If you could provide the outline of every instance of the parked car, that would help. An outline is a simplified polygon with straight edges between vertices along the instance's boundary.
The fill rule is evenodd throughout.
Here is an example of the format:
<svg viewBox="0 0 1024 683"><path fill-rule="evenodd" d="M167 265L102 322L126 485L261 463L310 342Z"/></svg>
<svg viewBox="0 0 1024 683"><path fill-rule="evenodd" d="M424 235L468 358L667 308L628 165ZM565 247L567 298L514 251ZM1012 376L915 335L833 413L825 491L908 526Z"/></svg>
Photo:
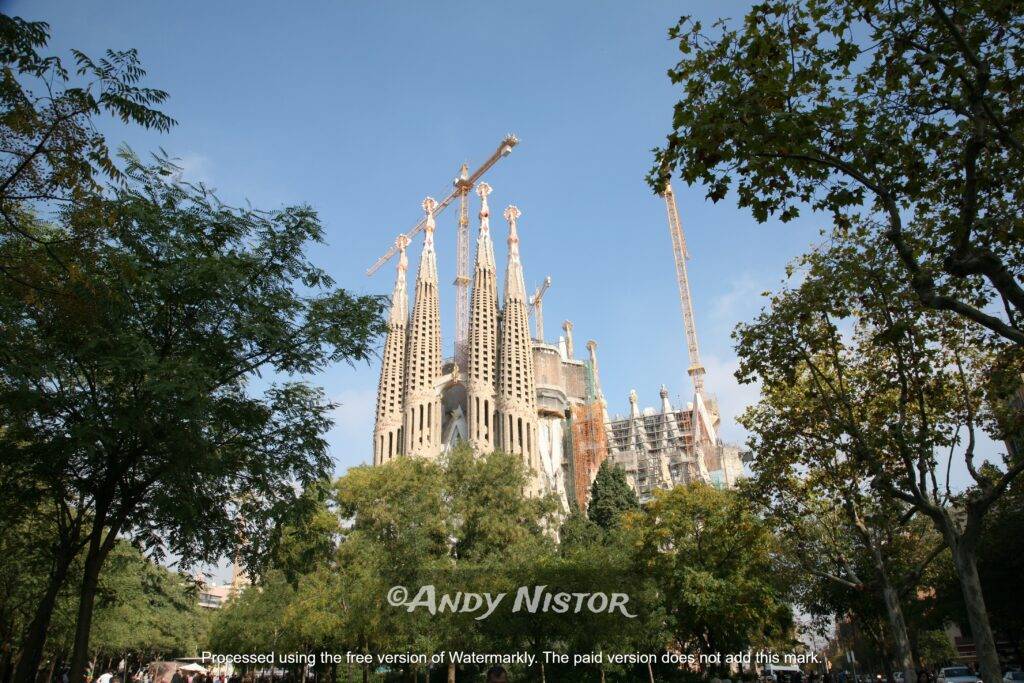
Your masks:
<svg viewBox="0 0 1024 683"><path fill-rule="evenodd" d="M1024 671L1016 670L1012 671L1006 671L1002 679L1004 683L1024 683Z"/></svg>
<svg viewBox="0 0 1024 683"><path fill-rule="evenodd" d="M981 679L975 674L971 672L969 668L964 666L953 666L940 669L937 679L937 683L982 683Z"/></svg>

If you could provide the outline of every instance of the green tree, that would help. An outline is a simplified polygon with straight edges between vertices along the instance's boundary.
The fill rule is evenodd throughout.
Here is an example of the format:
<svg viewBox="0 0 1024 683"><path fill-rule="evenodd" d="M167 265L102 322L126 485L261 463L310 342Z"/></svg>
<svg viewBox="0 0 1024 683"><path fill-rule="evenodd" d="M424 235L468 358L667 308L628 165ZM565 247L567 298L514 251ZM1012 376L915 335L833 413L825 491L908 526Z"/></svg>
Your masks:
<svg viewBox="0 0 1024 683"><path fill-rule="evenodd" d="M160 654L193 655L206 625L199 611L193 581L156 564L127 542L118 541L99 575L89 659L100 661L127 659L130 665L147 661ZM46 587L46 571L53 561L47 552L55 530L46 515L35 513L20 516L17 523L0 529L0 585L4 598L0 603L0 627L3 631L3 656L0 680L9 681L13 673L13 658L21 649L24 632ZM44 654L51 672L66 663L73 645L78 598L76 585L65 585L58 594ZM82 563L80 558L73 564L73 571L81 571Z"/></svg>
<svg viewBox="0 0 1024 683"><path fill-rule="evenodd" d="M338 551L335 587L344 637L349 650L374 655L430 640L441 624L422 610L411 613L387 603L387 592L394 586L405 586L413 596L420 586L436 583L438 568L450 565L452 540L443 469L436 463L418 458L400 458L379 467L359 467L351 469L335 483L339 516L350 521ZM369 668L363 667L363 681L368 680Z"/></svg>
<svg viewBox="0 0 1024 683"><path fill-rule="evenodd" d="M107 659L117 662L125 658L128 668L146 663L159 653L195 656L199 643L204 637L205 621L199 607L194 583L186 577L162 567L142 555L138 549L125 542L118 542L111 552L98 580L96 605L90 640L89 658L93 661Z"/></svg>
<svg viewBox="0 0 1024 683"><path fill-rule="evenodd" d="M641 529L625 519L606 531L583 517L579 521L588 531L560 548L554 535L556 500L523 496L528 479L522 458L501 453L475 455L460 447L437 461L402 457L382 466L352 468L334 484L334 500L312 508L337 515L336 553L300 552L305 549L326 547L317 514L304 517L314 522L309 531L292 530L292 523L281 526L281 547L273 551L274 558L304 558L298 562L276 560L251 593L268 592L266 599L248 593L217 615L211 634L211 646L222 651L246 651L262 641L313 653L320 648L377 655L401 651L441 653L453 650L488 652L518 652L662 651L671 640L661 590L641 552ZM619 613L512 612L512 599L520 586L542 586L548 593L626 592L633 620ZM427 584L435 587L437 596L469 592L506 593L509 597L489 620L477 620L474 613L410 611L388 603L388 592L397 585L407 588L411 597ZM585 680L586 669L542 665L522 675L559 680ZM654 667L600 667L600 673L653 680ZM480 673L473 667L459 668L447 661L447 678ZM272 632L249 624L271 619L276 615ZM413 677L418 667L404 665L404 674ZM365 667L360 674L368 681L374 667ZM279 567L294 569L290 579ZM303 496L314 502L318 494Z"/></svg>
<svg viewBox="0 0 1024 683"><path fill-rule="evenodd" d="M979 576L985 595L998 597L987 603L994 628L1014 644L1019 660L1024 654L1024 615L1018 607L1024 603L1024 587L1019 579L1024 573L1024 478L1018 478L1010 486L1005 496L994 504L978 543Z"/></svg>
<svg viewBox="0 0 1024 683"><path fill-rule="evenodd" d="M919 654L923 665L932 668L936 668L958 661L958 653L947 634L942 630L937 630L923 632L919 637Z"/></svg>
<svg viewBox="0 0 1024 683"><path fill-rule="evenodd" d="M337 512L333 507L331 497L333 486L329 479L324 479L307 486L295 502L277 522L271 532L271 537L267 543L269 558L265 561L266 569L280 571L291 584L297 585L301 577L329 564L334 558L342 528Z"/></svg>
<svg viewBox="0 0 1024 683"><path fill-rule="evenodd" d="M656 491L653 500L645 506L641 514L631 519L640 532L639 556L659 588L673 636L679 649L709 654L717 652L735 652L783 640L791 623L791 615L787 604L788 588L773 568L772 556L776 551L776 541L767 525L755 515L750 505L734 491L718 489L702 484Z"/></svg>
<svg viewBox="0 0 1024 683"><path fill-rule="evenodd" d="M335 289L330 276L305 259L305 245L322 241L323 231L312 208L299 206L268 213L224 206L205 189L174 181L173 168L159 161L148 167L129 155L125 160L128 179L107 197L64 214L61 225L49 229L73 236L76 225L101 223L107 236L83 254L70 239L42 245L29 239L0 244L0 258L32 263L31 279L0 278L0 355L4 360L0 374L0 455L4 481L25 481L51 508L55 569L34 623L46 623L53 600L75 556L84 553L71 677L77 680L84 672L98 576L118 538L128 538L153 554L169 548L189 564L240 552L245 563L257 570L271 526L296 500L295 481L306 485L326 475L330 464L323 435L330 426L330 406L319 389L299 380L254 386L260 372L299 375L319 371L331 362L366 360L383 328L381 299ZM19 681L30 679L34 664L31 652L19 665ZM74 278L63 277L68 263L74 264Z"/></svg>
<svg viewBox="0 0 1024 683"><path fill-rule="evenodd" d="M737 328L741 382L759 380L769 394L795 386L793 400L750 414L746 423L774 445L793 437L804 453L824 441L840 462L847 461L870 478L870 491L929 519L952 554L968 618L986 681L999 677L998 660L977 569L977 546L986 514L1024 468L1024 461L1004 455L1003 469L978 467L975 463L976 438L981 429L996 437L1004 434L999 406L1005 405L1004 391L1018 379L1021 367L1018 348L1000 342L994 348L978 329L952 314L922 309L881 246L868 233L810 254L797 263L800 282L772 297L769 307L752 323ZM963 462L973 485L960 494L950 487L949 468L955 456Z"/></svg>
<svg viewBox="0 0 1024 683"><path fill-rule="evenodd" d="M576 547L586 547L599 544L603 534L602 528L589 519L587 515L574 509L567 515L560 528L559 534L560 546L564 551Z"/></svg>
<svg viewBox="0 0 1024 683"><path fill-rule="evenodd" d="M107 51L102 59L94 59L78 51L72 51L74 66L69 68L59 57L39 54L49 39L49 24L34 22L0 13L0 217L0 240L27 239L48 246L49 238L29 229L34 220L92 200L103 188L104 180L124 178L97 126L97 119L108 116L149 129L167 132L176 122L154 107L166 101L168 93L139 85L145 75L135 50ZM5 259L0 274L16 277L20 263ZM95 232L74 235L80 239L96 238ZM86 229L101 226L78 225Z"/></svg>
<svg viewBox="0 0 1024 683"><path fill-rule="evenodd" d="M476 559L503 553L511 546L532 539L541 538L553 519L558 504L550 497L531 497L523 495L523 488L527 479L527 471L521 457L498 452L476 456L467 446L463 445L452 450L445 458L443 465L453 536L452 554L459 559Z"/></svg>
<svg viewBox="0 0 1024 683"><path fill-rule="evenodd" d="M239 653L277 651L287 652L294 649L296 642L293 631L283 617L294 598L295 590L281 572L269 571L257 586L251 587L232 599L212 620L207 641L216 651Z"/></svg>
<svg viewBox="0 0 1024 683"><path fill-rule="evenodd" d="M746 487L764 507L769 520L781 536L790 540L779 556L801 583L810 583L812 596L847 597L849 602L829 600L838 617L862 607L885 614L897 664L909 683L916 681L916 669L902 603L904 596L914 589L929 563L944 550L946 544L924 525L912 524L914 511L901 501L880 497L871 489L872 469L846 452L847 435L834 429L829 415L819 402L806 398L818 395L814 380L798 365L789 381L764 385L758 402L738 419L750 432L749 446L757 455L753 463L754 477ZM862 597L867 593L883 596L882 611ZM848 591L815 586L821 580L837 583ZM843 383L841 373L827 378L832 383ZM740 345L741 358L747 359L748 347ZM822 348L814 354L829 355L829 348ZM827 361L817 367L829 367Z"/></svg>
<svg viewBox="0 0 1024 683"><path fill-rule="evenodd" d="M639 508L639 503L636 495L626 478L625 471L607 458L601 463L591 488L591 494L587 512L589 520L607 531L619 523L623 514Z"/></svg>
<svg viewBox="0 0 1024 683"><path fill-rule="evenodd" d="M555 544L546 531L553 528L558 505L553 496L529 497L523 494L529 480L527 467L520 456L497 452L475 456L467 446L459 446L448 454L443 463L450 520L452 525L452 556L456 563L440 567L441 582L451 589L493 593L506 592L513 594L519 585L526 585L531 580L524 577L523 560L537 567L545 566L555 553ZM493 637L506 643L510 649L525 647L538 654L543 649L545 632L533 615L525 615L523 620L512 619L512 615L500 615L499 620L509 628L487 631L492 626L460 615L439 615L432 625L433 640L439 650L480 650L494 644ZM448 663L449 682L454 683L456 671L455 663ZM517 583L518 576L527 583Z"/></svg>
<svg viewBox="0 0 1024 683"><path fill-rule="evenodd" d="M25 631L44 592L51 563L46 556L54 531L51 525L42 523L42 518L29 506L24 506L21 499L4 497L0 501L0 517L4 522L0 527L0 594L3 598L0 602L0 681L11 681L16 657L21 649ZM58 602L58 595L54 595L54 604Z"/></svg>
<svg viewBox="0 0 1024 683"><path fill-rule="evenodd" d="M95 122L104 115L157 131L167 131L176 122L154 107L167 100L167 93L139 85L145 75L134 50L107 51L102 59L93 59L75 50L71 69L60 58L39 53L49 40L49 25L0 14L0 197L0 277L16 280L21 287L52 294L51 282L37 277L37 261L19 252L28 243L56 262L46 275L65 285L79 273L72 256L104 236L101 225L90 223L67 224L62 232L47 229L41 221L60 218L60 213L92 203L106 179L123 179ZM30 680L42 657L49 618L67 571L67 562L57 560L47 570L50 589L39 596L40 607L28 625L19 659L17 679ZM7 499L35 501L39 489L16 473L0 473L0 496ZM5 520L14 524L14 508L6 508ZM55 548L61 555L73 552L74 548Z"/></svg>
<svg viewBox="0 0 1024 683"><path fill-rule="evenodd" d="M1009 0L770 0L753 5L738 28L719 21L709 33L699 22L684 16L668 34L678 42L682 59L668 74L683 93L675 108L666 145L658 151L649 182L659 193L671 174L708 186L708 198L718 202L734 187L740 206L749 207L760 222L775 213L783 222L795 218L803 206L834 214L840 235L854 217L864 217L887 246L886 255L900 264L900 277L921 304L935 311L950 311L1001 338L1024 346L1024 225L1019 208L1024 182L1018 170L1024 160L1024 65L1020 55L1024 16L1020 3Z"/></svg>

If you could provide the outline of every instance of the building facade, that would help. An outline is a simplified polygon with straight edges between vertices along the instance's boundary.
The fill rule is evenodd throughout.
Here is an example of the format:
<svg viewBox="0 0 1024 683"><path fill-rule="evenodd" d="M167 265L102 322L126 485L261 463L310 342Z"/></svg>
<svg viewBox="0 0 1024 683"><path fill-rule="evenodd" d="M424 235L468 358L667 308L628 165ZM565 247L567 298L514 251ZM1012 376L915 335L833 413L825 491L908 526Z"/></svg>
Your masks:
<svg viewBox="0 0 1024 683"><path fill-rule="evenodd" d="M480 182L475 191L480 200L479 224L472 275L465 350L458 353L463 362L442 356L439 283L434 242L436 201L424 199L425 235L409 310L407 239L402 235L396 244L399 256L379 383L373 445L373 464L382 465L402 455L435 459L462 441L479 454L498 450L520 456L530 473L527 495L556 494L565 509L587 507L591 485L602 462L609 456L626 470L627 478L642 500L649 498L654 490L699 481L730 488L742 474L741 450L721 443L717 435L718 407L699 390L685 408L673 409L663 386L661 409L640 410L635 391L630 394L630 415L610 420L600 381L596 341L587 341L587 359L575 358L572 322L566 321L557 343L551 344L530 332L531 299L527 296L518 228L521 212L514 205L506 208L508 254L501 288L490 227L489 184Z"/></svg>
<svg viewBox="0 0 1024 683"><path fill-rule="evenodd" d="M636 391L629 392L630 412L628 416L616 417L608 422L608 443L609 457L624 469L628 480L642 502L648 500L656 489L665 489L701 481L719 487L732 487L743 474L743 453L740 448L722 443L717 434L719 421L717 407L712 401L706 403L701 393L695 394L693 401L683 408L674 408L670 403L668 389L663 385L660 390L661 404L660 409L648 408L640 410Z"/></svg>
<svg viewBox="0 0 1024 683"><path fill-rule="evenodd" d="M435 459L460 442L468 443L477 454L498 450L520 456L530 473L527 495L556 494L566 509L588 488L605 453L589 441L578 462L573 446L573 418L584 421L588 414L580 408L597 402L591 363L572 358L571 322L564 323L565 335L554 346L532 337L530 330L530 302L526 291L518 230L521 213L514 205L506 208L508 254L501 290L491 234L488 183L480 183L475 190L481 202L469 311L469 327L462 368L454 358L443 359L438 278L434 239L436 202L429 198L422 203L426 214L424 242L416 275L411 314L409 310L407 240L401 236L396 244L399 257L380 376L373 443L373 463L379 466L403 455ZM593 431L602 432L600 420Z"/></svg>

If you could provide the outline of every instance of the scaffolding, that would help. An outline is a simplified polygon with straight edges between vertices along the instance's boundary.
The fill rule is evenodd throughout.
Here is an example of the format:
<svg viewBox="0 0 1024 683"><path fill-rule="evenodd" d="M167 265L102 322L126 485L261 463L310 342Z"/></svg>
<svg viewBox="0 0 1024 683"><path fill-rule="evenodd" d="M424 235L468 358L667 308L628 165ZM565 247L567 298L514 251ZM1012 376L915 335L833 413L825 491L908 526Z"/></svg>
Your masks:
<svg viewBox="0 0 1024 683"><path fill-rule="evenodd" d="M603 408L597 400L586 403L573 405L571 409L572 461L573 489L576 501L581 511L585 511L589 502L590 489L598 469L607 456L608 449L603 417Z"/></svg>
<svg viewBox="0 0 1024 683"><path fill-rule="evenodd" d="M624 469L634 488L642 500L648 499L654 490L699 481L711 482L709 463L716 469L720 466L719 446L708 438L709 434L706 428L694 428L694 409L690 408L658 412L647 410L637 415L617 416L606 424L608 439L608 456Z"/></svg>
<svg viewBox="0 0 1024 683"><path fill-rule="evenodd" d="M592 364L588 361L585 374L586 388L585 402L571 405L569 419L569 448L567 452L571 453L570 471L573 497L580 510L585 511L588 505L591 486L599 468L608 455L608 444L605 426L605 407L599 396Z"/></svg>

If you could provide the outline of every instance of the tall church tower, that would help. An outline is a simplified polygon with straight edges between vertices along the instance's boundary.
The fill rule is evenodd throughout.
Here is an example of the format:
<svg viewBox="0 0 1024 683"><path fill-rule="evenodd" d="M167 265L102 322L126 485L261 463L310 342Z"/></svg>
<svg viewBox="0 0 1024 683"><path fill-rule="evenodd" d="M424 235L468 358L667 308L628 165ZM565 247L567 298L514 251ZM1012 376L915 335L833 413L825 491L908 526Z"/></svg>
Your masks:
<svg viewBox="0 0 1024 683"><path fill-rule="evenodd" d="M476 192L481 197L480 222L471 302L467 378L467 424L470 445L477 453L489 453L496 448L494 425L496 416L495 391L497 356L497 340L498 322L496 268L492 240L490 235L488 197L492 188L486 183L479 183Z"/></svg>
<svg viewBox="0 0 1024 683"><path fill-rule="evenodd" d="M436 226L433 213L437 205L433 198L427 197L422 205L426 213L425 238L417 276L415 298L407 351L404 430L406 455L431 458L437 458L441 451L442 422L440 392L438 385L442 370L441 339L436 256L434 248L434 231Z"/></svg>
<svg viewBox="0 0 1024 683"><path fill-rule="evenodd" d="M517 221L521 213L515 206L509 206L503 214L509 224L508 250L503 313L501 322L498 382L498 409L499 415L498 444L501 450L522 456L525 464L532 471L533 493L539 493L540 485L537 437L537 414L533 356L524 279L519 252L519 240L517 232Z"/></svg>
<svg viewBox="0 0 1024 683"><path fill-rule="evenodd" d="M400 235L395 243L400 253L394 290L392 295L388 331L384 351L377 398L376 424L374 434L374 464L379 465L389 461L402 453L403 425L403 409L408 313L408 296L406 278L408 263L406 251L409 241L405 235Z"/></svg>

